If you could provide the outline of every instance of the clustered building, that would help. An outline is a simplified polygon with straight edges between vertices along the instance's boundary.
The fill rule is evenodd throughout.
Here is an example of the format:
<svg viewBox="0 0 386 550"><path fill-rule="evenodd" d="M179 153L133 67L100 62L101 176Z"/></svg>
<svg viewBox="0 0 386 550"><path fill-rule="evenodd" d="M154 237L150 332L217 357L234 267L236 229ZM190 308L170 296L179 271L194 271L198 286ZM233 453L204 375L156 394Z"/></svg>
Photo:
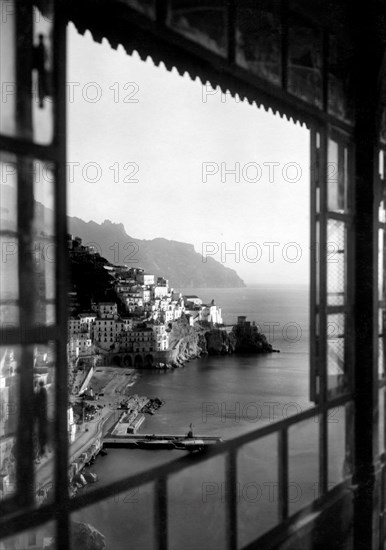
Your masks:
<svg viewBox="0 0 386 550"><path fill-rule="evenodd" d="M203 304L201 299L196 296L184 296L170 288L167 279L146 273L144 269L118 265L107 264L103 266L113 279L115 292L121 304L110 302L92 303L91 310L70 318L68 322L69 340L69 357L73 358L90 356L98 352L129 353L149 353L169 350L169 337L172 326L184 314L192 327L197 321L206 321L213 324L222 324L221 309L212 303L208 305ZM75 238L76 246L72 245L72 253L91 253L82 244L81 239Z"/></svg>

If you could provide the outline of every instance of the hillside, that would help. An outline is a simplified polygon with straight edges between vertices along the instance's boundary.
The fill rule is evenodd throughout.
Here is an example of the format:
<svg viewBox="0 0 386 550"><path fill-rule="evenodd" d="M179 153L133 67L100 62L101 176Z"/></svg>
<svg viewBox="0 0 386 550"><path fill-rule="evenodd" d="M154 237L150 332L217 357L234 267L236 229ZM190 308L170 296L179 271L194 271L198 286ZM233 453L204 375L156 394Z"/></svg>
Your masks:
<svg viewBox="0 0 386 550"><path fill-rule="evenodd" d="M104 258L115 264L125 264L131 267L141 267L147 272L167 278L171 287L178 288L232 288L246 286L234 270L226 267L209 256L204 263L201 253L196 253L192 244L159 238L148 240L137 239L128 235L125 230L123 224L116 224L106 219L101 225L92 221L87 222L75 217L68 217L68 223L69 231L72 235L81 237L85 245L93 244Z"/></svg>

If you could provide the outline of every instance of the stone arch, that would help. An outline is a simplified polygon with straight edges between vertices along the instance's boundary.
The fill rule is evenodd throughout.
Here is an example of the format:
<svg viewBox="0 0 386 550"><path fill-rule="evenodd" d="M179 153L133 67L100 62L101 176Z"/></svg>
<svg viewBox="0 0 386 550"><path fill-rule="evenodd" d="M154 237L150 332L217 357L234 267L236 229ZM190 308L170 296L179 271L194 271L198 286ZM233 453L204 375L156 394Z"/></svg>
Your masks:
<svg viewBox="0 0 386 550"><path fill-rule="evenodd" d="M117 355L115 355L112 359L111 361L112 365L117 366L121 366L121 357Z"/></svg>
<svg viewBox="0 0 386 550"><path fill-rule="evenodd" d="M145 366L148 367L152 367L153 365L154 358L153 355L149 354L145 356Z"/></svg>
<svg viewBox="0 0 386 550"><path fill-rule="evenodd" d="M123 361L125 367L132 367L133 363L132 358L130 355L125 355Z"/></svg>
<svg viewBox="0 0 386 550"><path fill-rule="evenodd" d="M134 364L134 366L138 368L143 367L143 359L141 355L137 354L135 357Z"/></svg>

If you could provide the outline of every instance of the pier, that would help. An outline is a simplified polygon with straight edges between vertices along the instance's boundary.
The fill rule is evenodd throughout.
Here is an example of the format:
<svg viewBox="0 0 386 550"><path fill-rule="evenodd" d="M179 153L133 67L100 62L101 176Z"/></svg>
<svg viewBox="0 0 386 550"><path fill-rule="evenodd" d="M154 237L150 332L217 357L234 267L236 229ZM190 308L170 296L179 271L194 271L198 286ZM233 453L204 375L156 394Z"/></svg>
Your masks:
<svg viewBox="0 0 386 550"><path fill-rule="evenodd" d="M103 438L103 444L104 448L144 448L148 446L150 448L164 448L182 450L196 450L208 447L222 442L222 438L217 436L197 436L189 437L185 434L130 434L119 436L109 434Z"/></svg>

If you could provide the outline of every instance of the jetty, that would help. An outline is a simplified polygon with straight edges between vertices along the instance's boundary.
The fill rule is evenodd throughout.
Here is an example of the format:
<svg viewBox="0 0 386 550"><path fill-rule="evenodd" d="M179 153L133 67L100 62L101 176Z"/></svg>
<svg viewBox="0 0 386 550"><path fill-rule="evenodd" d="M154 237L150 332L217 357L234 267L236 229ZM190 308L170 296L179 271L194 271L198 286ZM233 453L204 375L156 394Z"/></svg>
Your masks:
<svg viewBox="0 0 386 550"><path fill-rule="evenodd" d="M103 442L104 447L117 448L146 449L163 449L178 450L199 451L222 442L222 438L217 436L189 436L185 434L130 434L118 436L113 434L109 434L104 437Z"/></svg>

